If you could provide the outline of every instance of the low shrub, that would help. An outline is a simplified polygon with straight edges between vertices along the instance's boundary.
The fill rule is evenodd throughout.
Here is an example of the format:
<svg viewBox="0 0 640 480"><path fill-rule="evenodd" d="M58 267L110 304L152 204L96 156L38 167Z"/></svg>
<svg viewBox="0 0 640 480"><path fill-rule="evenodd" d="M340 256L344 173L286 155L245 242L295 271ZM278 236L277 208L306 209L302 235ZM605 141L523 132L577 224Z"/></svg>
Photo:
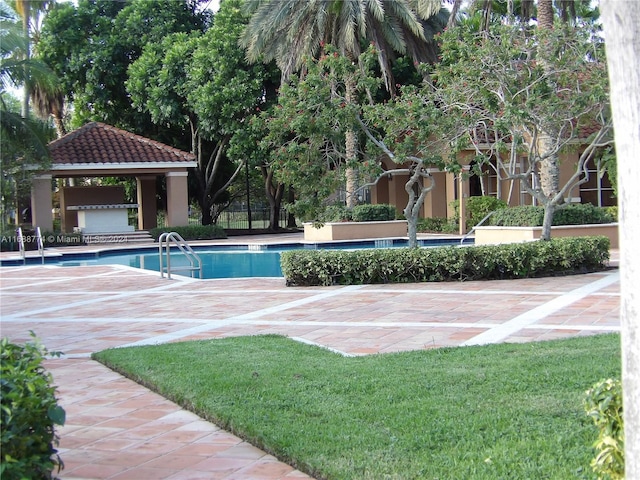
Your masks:
<svg viewBox="0 0 640 480"><path fill-rule="evenodd" d="M395 220L396 216L396 210L394 206L386 204L365 204L361 205L356 205L352 211L352 217L354 222L379 221L386 221Z"/></svg>
<svg viewBox="0 0 640 480"><path fill-rule="evenodd" d="M10 343L6 337L0 341L1 371L1 452L0 475L3 479L50 479L55 468L59 471L63 468L63 464L57 452L58 438L55 432L55 425L63 425L65 420L65 412L57 403L51 374L46 372L42 363L47 354L55 354L48 351L35 340L22 345Z"/></svg>
<svg viewBox="0 0 640 480"><path fill-rule="evenodd" d="M505 208L508 206L506 202L500 199L490 196L474 196L467 199L466 207L468 215L467 227L471 228L477 225L485 216L494 211Z"/></svg>
<svg viewBox="0 0 640 480"><path fill-rule="evenodd" d="M588 204L572 204L558 210L554 213L553 225L569 225L596 224L611 223L617 221L617 215L612 215L608 207L598 207Z"/></svg>
<svg viewBox="0 0 640 480"><path fill-rule="evenodd" d="M176 232L186 240L202 240L226 238L226 234L223 228L217 225L188 225L190 226L168 227L160 227L149 230L149 234L157 241L162 233L171 232Z"/></svg>
<svg viewBox="0 0 640 480"><path fill-rule="evenodd" d="M544 211L543 207L528 205L523 205L497 210L489 220L488 224L498 226L541 226L543 223L544 215Z"/></svg>
<svg viewBox="0 0 640 480"><path fill-rule="evenodd" d="M386 204L364 204L355 206L351 209L344 205L340 204L328 206L317 218L316 223L322 224L332 222L341 222L352 221L356 222L377 221L387 221L396 219L396 210L394 206Z"/></svg>
<svg viewBox="0 0 640 480"><path fill-rule="evenodd" d="M625 474L623 406L622 397L622 384L620 380L608 379L599 382L586 392L584 403L585 411L593 420L599 432L598 440L593 444L597 454L590 464L594 472L601 478L605 477L614 480L623 479Z"/></svg>
<svg viewBox="0 0 640 480"><path fill-rule="evenodd" d="M617 218L610 209L612 207L596 207L590 204L573 204L559 209L554 212L553 225L569 225L600 224L616 222ZM497 226L518 226L523 227L542 226L544 217L544 207L540 206L524 205L497 210L489 220L489 224Z"/></svg>
<svg viewBox="0 0 640 480"><path fill-rule="evenodd" d="M281 266L287 285L296 286L340 285L361 284L506 279L590 272L604 269L609 258L609 240L605 237L567 237L527 243L457 247L374 249L348 251L332 250L307 250L289 251L281 253Z"/></svg>
<svg viewBox="0 0 640 480"><path fill-rule="evenodd" d="M337 204L335 205L331 205L325 208L325 209L318 217L318 222L322 223L337 222L341 222L352 221L352 211L346 205L342 204Z"/></svg>
<svg viewBox="0 0 640 480"><path fill-rule="evenodd" d="M442 217L432 217L430 218L423 218L418 220L417 228L418 232L425 232L448 233L458 233L458 225L452 220Z"/></svg>
<svg viewBox="0 0 640 480"><path fill-rule="evenodd" d="M613 220L611 221L616 222L618 221L618 206L610 206L608 207L604 207L604 209L610 216Z"/></svg>

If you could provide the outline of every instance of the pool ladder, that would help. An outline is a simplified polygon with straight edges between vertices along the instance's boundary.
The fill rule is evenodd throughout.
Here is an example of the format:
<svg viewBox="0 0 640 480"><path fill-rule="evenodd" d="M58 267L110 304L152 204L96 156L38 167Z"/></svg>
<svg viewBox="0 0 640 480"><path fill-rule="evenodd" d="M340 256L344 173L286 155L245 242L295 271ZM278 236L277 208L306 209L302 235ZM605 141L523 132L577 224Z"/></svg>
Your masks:
<svg viewBox="0 0 640 480"><path fill-rule="evenodd" d="M176 232L165 232L160 235L159 240L159 267L162 279L167 273L167 278L171 280L171 275L172 271L189 271L191 278L197 270L199 278L202 278L202 262L200 258L182 237ZM182 254L186 257L189 262L189 266L171 266L171 248L172 244L176 246Z"/></svg>
<svg viewBox="0 0 640 480"><path fill-rule="evenodd" d="M22 227L18 227L16 231L20 257L21 257L23 264L26 264L26 257L25 238L22 231ZM36 243L37 241L38 255L40 256L43 266L45 262L44 255L44 243L40 227L36 227L35 233Z"/></svg>

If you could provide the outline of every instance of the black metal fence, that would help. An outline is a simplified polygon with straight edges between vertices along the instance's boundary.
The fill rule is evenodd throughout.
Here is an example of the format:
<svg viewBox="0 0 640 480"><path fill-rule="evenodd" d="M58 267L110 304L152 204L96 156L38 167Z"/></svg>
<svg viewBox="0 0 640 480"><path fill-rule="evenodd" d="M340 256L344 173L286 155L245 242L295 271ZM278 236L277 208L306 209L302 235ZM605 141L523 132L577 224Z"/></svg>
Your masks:
<svg viewBox="0 0 640 480"><path fill-rule="evenodd" d="M251 208L251 220L249 217L247 209L224 210L219 216L216 224L227 230L238 230L267 229L269 226L269 208L255 209ZM280 228L288 228L288 212L284 209L280 209L278 217L278 224ZM189 223L196 225L201 223L201 218L199 214L194 214L189 216Z"/></svg>

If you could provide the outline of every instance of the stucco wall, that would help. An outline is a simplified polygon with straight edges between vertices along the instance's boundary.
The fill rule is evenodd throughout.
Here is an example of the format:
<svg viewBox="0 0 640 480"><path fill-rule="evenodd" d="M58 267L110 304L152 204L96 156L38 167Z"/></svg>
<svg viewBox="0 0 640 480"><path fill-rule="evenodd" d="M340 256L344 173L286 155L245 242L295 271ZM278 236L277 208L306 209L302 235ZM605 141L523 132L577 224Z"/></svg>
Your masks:
<svg viewBox="0 0 640 480"><path fill-rule="evenodd" d="M513 227L487 226L485 227L477 227L475 233L475 245L488 244L515 243L540 239L542 227ZM618 234L618 223L611 224L567 226L556 226L552 227L551 237L584 236L604 236L608 237L611 243L611 248L615 249L619 248Z"/></svg>
<svg viewBox="0 0 640 480"><path fill-rule="evenodd" d="M360 239L399 237L407 237L407 221L403 220L395 220L397 221L373 222L347 222L327 223L319 228L315 228L313 223L304 223L304 241L311 241L355 240Z"/></svg>

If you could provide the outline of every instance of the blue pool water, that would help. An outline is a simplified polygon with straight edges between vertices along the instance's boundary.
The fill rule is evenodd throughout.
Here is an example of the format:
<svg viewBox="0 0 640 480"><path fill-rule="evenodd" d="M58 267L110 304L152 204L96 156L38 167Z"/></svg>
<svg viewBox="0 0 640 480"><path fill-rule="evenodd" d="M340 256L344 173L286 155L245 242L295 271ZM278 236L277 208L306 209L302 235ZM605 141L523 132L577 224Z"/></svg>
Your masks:
<svg viewBox="0 0 640 480"><path fill-rule="evenodd" d="M238 245L195 247L194 249L201 259L203 266L202 278L281 277L283 276L280 266L280 253L287 250L298 249L347 249L407 247L406 240L398 239L388 240L378 240L334 243L261 245ZM157 247L144 249L127 249L116 252L104 251L99 253L63 254L62 259L47 259L46 263L64 266L122 265L159 272L159 255ZM424 247L460 244L458 239L436 239L420 240L419 244ZM186 266L190 264L185 256L172 250L171 259L172 267ZM39 259L30 258L28 263L40 263ZM189 276L189 272L177 271L173 273ZM11 263L2 261L3 266Z"/></svg>

